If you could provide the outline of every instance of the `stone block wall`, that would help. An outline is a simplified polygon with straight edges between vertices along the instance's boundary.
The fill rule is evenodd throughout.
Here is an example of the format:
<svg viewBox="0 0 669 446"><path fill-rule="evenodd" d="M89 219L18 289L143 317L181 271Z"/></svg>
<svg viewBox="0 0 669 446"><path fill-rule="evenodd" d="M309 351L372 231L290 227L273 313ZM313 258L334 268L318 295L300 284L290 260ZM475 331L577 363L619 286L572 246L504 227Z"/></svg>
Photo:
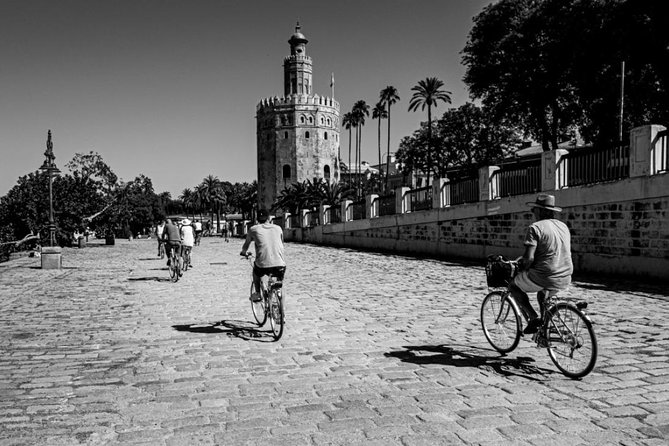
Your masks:
<svg viewBox="0 0 669 446"><path fill-rule="evenodd" d="M669 174L632 178L621 181L553 191L558 205L564 209L559 218L569 226L572 237L572 254L576 272L616 274L669 281ZM334 224L301 229L286 229L285 240L363 249L378 250L455 259L468 259L484 263L487 255L497 253L512 257L522 256L525 230L534 218L526 203L534 200L536 195L522 195L478 203Z"/></svg>

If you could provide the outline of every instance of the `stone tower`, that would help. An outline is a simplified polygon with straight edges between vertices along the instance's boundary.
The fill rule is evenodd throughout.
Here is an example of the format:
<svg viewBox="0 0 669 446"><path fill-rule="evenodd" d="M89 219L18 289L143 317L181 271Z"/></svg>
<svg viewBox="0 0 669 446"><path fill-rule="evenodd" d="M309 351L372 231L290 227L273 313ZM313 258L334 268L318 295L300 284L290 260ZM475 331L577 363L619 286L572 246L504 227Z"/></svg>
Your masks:
<svg viewBox="0 0 669 446"><path fill-rule="evenodd" d="M313 91L312 60L306 53L307 39L301 32L298 22L294 33L288 42L290 46L290 55L284 58L284 92L282 97L272 97L261 100L256 110L257 130L258 198L260 207L269 209L283 189L291 184L308 180L323 179L327 181L339 180L338 152L339 144L339 105L333 98L316 95Z"/></svg>

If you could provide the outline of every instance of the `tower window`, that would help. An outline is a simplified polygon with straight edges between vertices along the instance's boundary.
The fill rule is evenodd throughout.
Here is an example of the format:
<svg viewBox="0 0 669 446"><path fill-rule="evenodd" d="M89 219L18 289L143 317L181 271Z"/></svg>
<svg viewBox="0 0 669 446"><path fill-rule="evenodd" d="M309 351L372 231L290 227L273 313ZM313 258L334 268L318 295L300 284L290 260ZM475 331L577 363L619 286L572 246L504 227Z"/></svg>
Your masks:
<svg viewBox="0 0 669 446"><path fill-rule="evenodd" d="M327 132L324 132L324 139L327 140L328 139L328 135Z"/></svg>
<svg viewBox="0 0 669 446"><path fill-rule="evenodd" d="M309 119L309 124L313 124L313 117L310 116Z"/></svg>
<svg viewBox="0 0 669 446"><path fill-rule="evenodd" d="M324 120L321 116L320 120L320 124L323 125L324 124Z"/></svg>
<svg viewBox="0 0 669 446"><path fill-rule="evenodd" d="M331 125L331 121L328 117L327 121L327 125L330 126Z"/></svg>
<svg viewBox="0 0 669 446"><path fill-rule="evenodd" d="M284 139L288 139L288 133L286 130L284 133Z"/></svg>
<svg viewBox="0 0 669 446"><path fill-rule="evenodd" d="M282 171L283 169L282 175L284 180L290 179L291 177L291 166L287 164L285 166L284 164Z"/></svg>
<svg viewBox="0 0 669 446"><path fill-rule="evenodd" d="M309 139L310 138L310 134L309 131L306 131L305 134L305 138Z"/></svg>
<svg viewBox="0 0 669 446"><path fill-rule="evenodd" d="M304 116L300 116L300 123L303 124L305 123L305 118Z"/></svg>
<svg viewBox="0 0 669 446"><path fill-rule="evenodd" d="M325 165L324 168L324 178L328 180L330 179L330 167L329 165Z"/></svg>

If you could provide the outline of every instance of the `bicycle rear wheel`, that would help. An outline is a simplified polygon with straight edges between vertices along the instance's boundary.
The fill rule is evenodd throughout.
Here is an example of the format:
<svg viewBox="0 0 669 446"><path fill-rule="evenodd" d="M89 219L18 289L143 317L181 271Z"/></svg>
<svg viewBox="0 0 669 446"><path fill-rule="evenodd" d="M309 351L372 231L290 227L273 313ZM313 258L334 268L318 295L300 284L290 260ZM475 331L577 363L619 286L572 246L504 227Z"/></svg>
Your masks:
<svg viewBox="0 0 669 446"><path fill-rule="evenodd" d="M583 313L572 305L565 303L558 303L549 310L547 326L544 333L550 358L556 366L564 375L574 379L584 377L592 371L596 363L598 347L594 330L590 321Z"/></svg>
<svg viewBox="0 0 669 446"><path fill-rule="evenodd" d="M283 301L281 291L282 290L274 289L269 292L268 306L269 306L268 312L273 335L275 340L279 340L281 338L284 328L284 314Z"/></svg>
<svg viewBox="0 0 669 446"><path fill-rule="evenodd" d="M176 256L171 254L170 259L169 272L171 281L176 283L179 279L180 272L179 269L179 263Z"/></svg>
<svg viewBox="0 0 669 446"><path fill-rule="evenodd" d="M496 291L490 293L485 297L481 307L481 323L486 338L494 349L503 354L509 353L516 348L519 342L521 334L521 321L518 310L514 302L508 296L508 294Z"/></svg>
<svg viewBox="0 0 669 446"><path fill-rule="evenodd" d="M184 272L187 271L190 263L190 254L189 252L185 252L183 258L183 270Z"/></svg>
<svg viewBox="0 0 669 446"><path fill-rule="evenodd" d="M267 319L267 305L265 300L261 292L261 299L256 302L251 300L252 309L254 317L258 325L263 326ZM249 297L251 297L255 290L254 284L252 280Z"/></svg>

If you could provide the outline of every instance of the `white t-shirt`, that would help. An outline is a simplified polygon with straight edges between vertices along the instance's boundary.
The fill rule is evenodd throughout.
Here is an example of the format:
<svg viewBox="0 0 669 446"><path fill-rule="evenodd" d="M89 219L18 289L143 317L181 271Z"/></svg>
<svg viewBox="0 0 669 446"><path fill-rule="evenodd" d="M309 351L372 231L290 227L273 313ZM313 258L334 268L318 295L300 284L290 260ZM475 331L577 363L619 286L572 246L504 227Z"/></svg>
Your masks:
<svg viewBox="0 0 669 446"><path fill-rule="evenodd" d="M182 243L184 246L193 247L194 245L194 231L192 226L190 225L185 225L181 227L180 231L181 235Z"/></svg>

